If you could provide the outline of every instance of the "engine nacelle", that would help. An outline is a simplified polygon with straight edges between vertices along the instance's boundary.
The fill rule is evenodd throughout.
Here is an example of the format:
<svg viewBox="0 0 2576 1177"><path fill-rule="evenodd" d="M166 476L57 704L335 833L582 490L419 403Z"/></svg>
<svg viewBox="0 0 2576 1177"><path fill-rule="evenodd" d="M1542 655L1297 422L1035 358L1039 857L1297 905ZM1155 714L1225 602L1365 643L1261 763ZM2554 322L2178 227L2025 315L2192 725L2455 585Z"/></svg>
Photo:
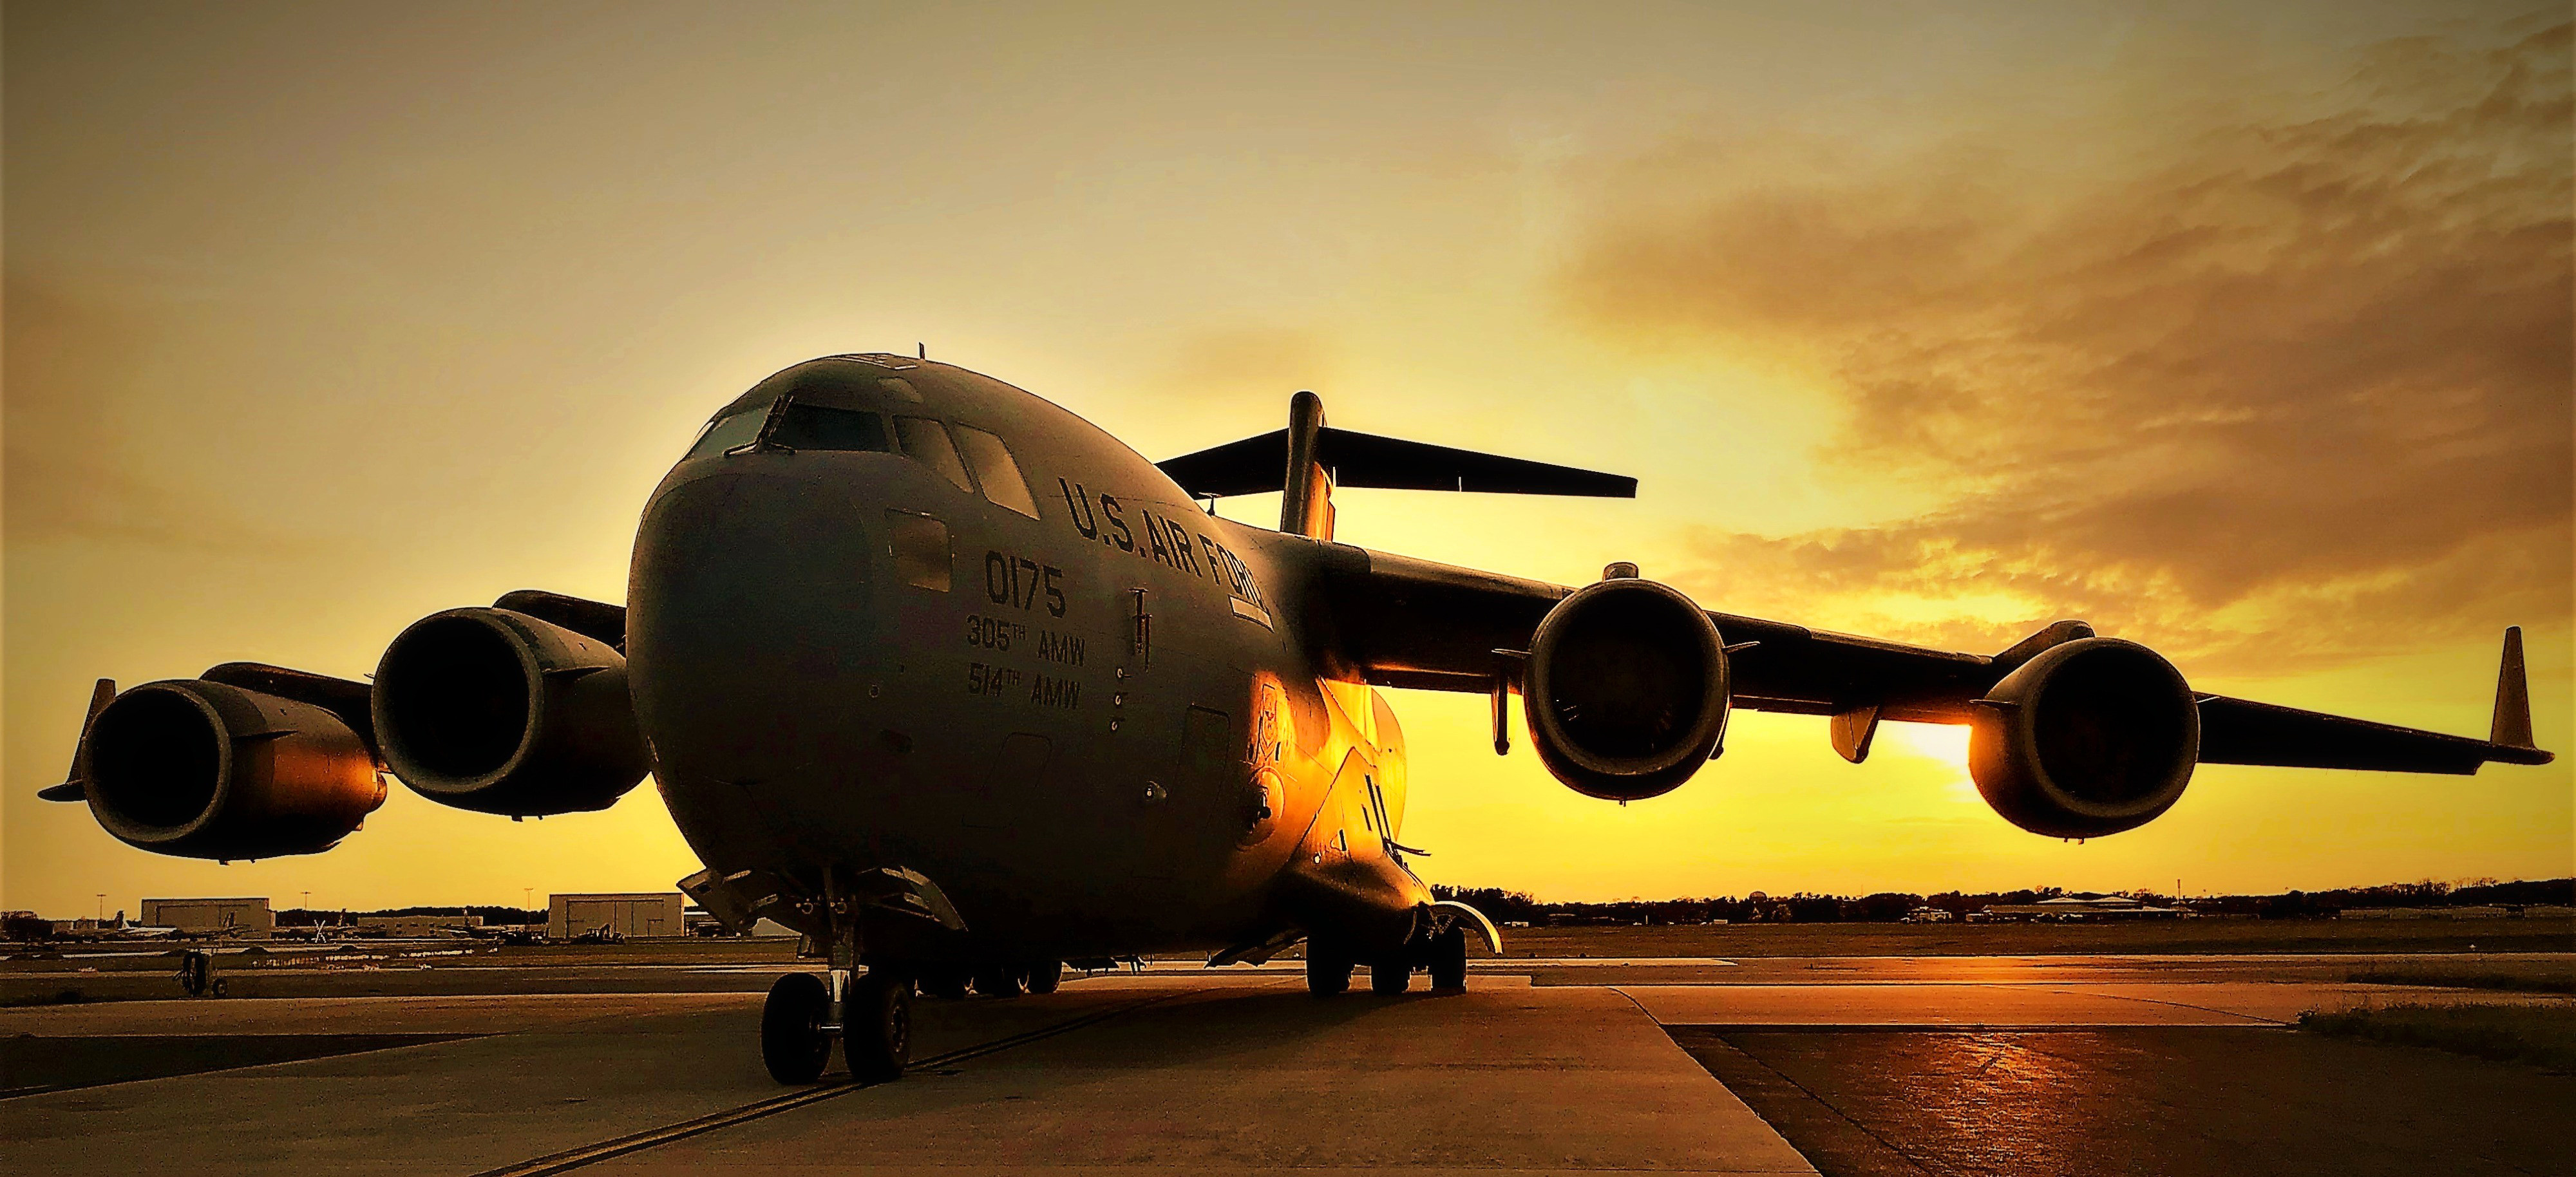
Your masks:
<svg viewBox="0 0 2576 1177"><path fill-rule="evenodd" d="M93 815L110 834L137 848L162 854L223 860L317 853L335 845L381 805L386 792L373 754L347 722L323 707L210 681L172 680L143 684L118 695L97 714L82 743L77 771Z"/></svg>
<svg viewBox="0 0 2576 1177"><path fill-rule="evenodd" d="M2056 837L2091 838L2129 830L2156 818L2176 803L2190 780L2199 756L2200 719L2197 699L2180 673L2160 655L2140 644L2112 638L2086 638L2050 647L2005 677L1980 701L1972 728L1969 769L1982 795L2001 816L2028 831Z"/></svg>
<svg viewBox="0 0 2576 1177"><path fill-rule="evenodd" d="M411 625L389 645L378 664L371 707L377 739L387 764L408 786L434 801L460 808L515 817L605 809L642 780L650 763L633 714L624 658L613 645L502 607L443 610Z"/></svg>
<svg viewBox="0 0 2576 1177"><path fill-rule="evenodd" d="M1727 659L1720 636L1705 612L1681 592L1653 581L1627 577L1596 581L1559 602L1537 626L1523 674L1524 709L1533 746L1549 772L1578 792L1601 799L1628 801L1658 796L1682 784L1713 756L1722 743L1730 702Z"/></svg>

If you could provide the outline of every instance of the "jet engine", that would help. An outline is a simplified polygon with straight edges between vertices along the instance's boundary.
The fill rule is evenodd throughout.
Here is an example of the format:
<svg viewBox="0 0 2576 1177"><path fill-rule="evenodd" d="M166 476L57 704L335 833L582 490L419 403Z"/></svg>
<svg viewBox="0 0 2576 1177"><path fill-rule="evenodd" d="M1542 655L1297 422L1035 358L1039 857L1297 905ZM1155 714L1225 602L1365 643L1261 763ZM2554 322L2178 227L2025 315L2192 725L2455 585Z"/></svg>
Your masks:
<svg viewBox="0 0 2576 1177"><path fill-rule="evenodd" d="M1661 583L1627 576L1597 581L1562 600L1542 619L1531 642L1523 680L1524 707L1532 743L1548 771L1577 792L1601 799L1628 801L1658 796L1682 784L1713 756L1722 742L1730 701L1727 659L1720 636L1707 615L1685 595Z"/></svg>
<svg viewBox="0 0 2576 1177"><path fill-rule="evenodd" d="M115 837L137 848L163 854L223 860L317 853L337 844L383 802L385 791L374 756L352 725L324 707L198 678L147 683L118 695L97 712L83 739L75 772L96 820Z"/></svg>
<svg viewBox="0 0 2576 1177"><path fill-rule="evenodd" d="M407 785L436 802L479 812L522 816L605 809L641 781L650 764L633 715L624 657L613 644L511 609L475 606L438 612L409 626L385 649L376 672L371 714L385 762Z"/></svg>
<svg viewBox="0 0 2576 1177"><path fill-rule="evenodd" d="M2148 647L2112 638L2085 638L2050 647L2007 675L1979 703L1972 724L1970 771L1982 795L2001 816L2032 833L2069 838L2097 837L2128 830L2154 819L2176 803L2189 781L2199 757L2200 717L2197 699L2178 670Z"/></svg>

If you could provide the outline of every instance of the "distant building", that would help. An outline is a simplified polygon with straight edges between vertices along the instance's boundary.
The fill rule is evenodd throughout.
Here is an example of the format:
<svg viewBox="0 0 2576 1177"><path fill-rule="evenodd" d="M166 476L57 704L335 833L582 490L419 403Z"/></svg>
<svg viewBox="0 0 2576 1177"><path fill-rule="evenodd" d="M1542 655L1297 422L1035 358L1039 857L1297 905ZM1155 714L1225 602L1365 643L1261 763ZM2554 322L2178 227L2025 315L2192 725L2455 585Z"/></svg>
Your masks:
<svg viewBox="0 0 2576 1177"><path fill-rule="evenodd" d="M267 897L246 898L143 899L141 924L148 927L167 927L192 935L230 935L253 939L268 939L274 934L275 922Z"/></svg>
<svg viewBox="0 0 2576 1177"><path fill-rule="evenodd" d="M359 934L401 938L431 936L459 932L469 933L484 926L482 917L470 915L407 914L403 915L364 915L355 917L355 926Z"/></svg>
<svg viewBox="0 0 2576 1177"><path fill-rule="evenodd" d="M2093 922L2180 918L2195 914L2181 909L2152 906L2135 899L2118 896L2094 896L2090 897L2061 897L2030 904L1999 904L1986 906L1970 918L1976 922L2003 922L2025 920L2048 922Z"/></svg>
<svg viewBox="0 0 2576 1177"><path fill-rule="evenodd" d="M1935 923L1952 921L1955 917L1952 912L1936 907L1925 906L1912 909L1899 922L1916 923Z"/></svg>
<svg viewBox="0 0 2576 1177"><path fill-rule="evenodd" d="M550 894L548 933L550 939L565 940L598 930L627 938L678 937L689 934L683 918L683 895L671 893Z"/></svg>

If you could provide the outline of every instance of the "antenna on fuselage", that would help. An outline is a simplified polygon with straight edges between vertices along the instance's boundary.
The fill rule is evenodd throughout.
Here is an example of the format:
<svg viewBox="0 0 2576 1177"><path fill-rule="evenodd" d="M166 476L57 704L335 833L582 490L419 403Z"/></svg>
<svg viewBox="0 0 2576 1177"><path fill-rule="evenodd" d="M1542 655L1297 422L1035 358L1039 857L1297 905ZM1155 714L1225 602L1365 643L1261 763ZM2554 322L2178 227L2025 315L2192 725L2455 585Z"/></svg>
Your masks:
<svg viewBox="0 0 2576 1177"><path fill-rule="evenodd" d="M926 342L917 342L917 359L926 360Z"/></svg>

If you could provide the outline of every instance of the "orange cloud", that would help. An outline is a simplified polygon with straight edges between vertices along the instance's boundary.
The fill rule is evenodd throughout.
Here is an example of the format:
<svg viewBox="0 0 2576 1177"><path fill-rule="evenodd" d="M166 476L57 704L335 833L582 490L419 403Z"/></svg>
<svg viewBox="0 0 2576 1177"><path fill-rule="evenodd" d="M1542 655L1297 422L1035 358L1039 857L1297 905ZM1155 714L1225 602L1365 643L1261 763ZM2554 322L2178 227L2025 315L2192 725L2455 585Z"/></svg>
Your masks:
<svg viewBox="0 0 2576 1177"><path fill-rule="evenodd" d="M2570 614L2575 282L2571 277L2570 27L2562 24L2491 49L2420 37L2373 47L2321 113L2236 109L2138 138L2137 150L2080 178L1989 152L1829 170L1801 182L1731 185L1682 202L1661 191L1605 214L1564 281L1573 303L1606 333L1804 357L1849 407L1832 460L1932 492L1937 506L1917 518L1786 536L1701 532L1694 575L1737 609L1840 598L1853 618L1923 639L1993 647L2048 617L2078 615L2218 664L2277 669L2284 658L2329 658L2491 625L2500 617L2559 620Z"/></svg>

